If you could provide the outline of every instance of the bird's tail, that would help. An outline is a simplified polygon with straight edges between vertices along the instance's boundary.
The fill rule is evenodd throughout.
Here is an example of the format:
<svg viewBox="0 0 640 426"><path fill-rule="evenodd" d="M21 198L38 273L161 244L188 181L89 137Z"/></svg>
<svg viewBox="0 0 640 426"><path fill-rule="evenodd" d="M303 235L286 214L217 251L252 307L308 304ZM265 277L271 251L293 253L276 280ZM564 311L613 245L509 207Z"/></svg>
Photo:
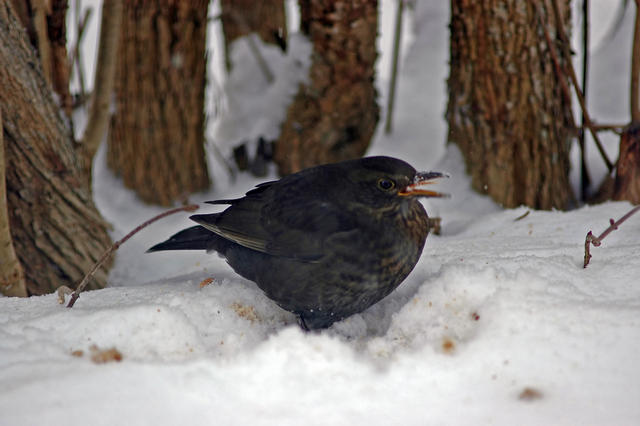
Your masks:
<svg viewBox="0 0 640 426"><path fill-rule="evenodd" d="M212 250L213 242L216 238L215 234L200 225L197 225L183 230L175 234L165 241L155 245L147 250L147 252L151 252L171 250Z"/></svg>

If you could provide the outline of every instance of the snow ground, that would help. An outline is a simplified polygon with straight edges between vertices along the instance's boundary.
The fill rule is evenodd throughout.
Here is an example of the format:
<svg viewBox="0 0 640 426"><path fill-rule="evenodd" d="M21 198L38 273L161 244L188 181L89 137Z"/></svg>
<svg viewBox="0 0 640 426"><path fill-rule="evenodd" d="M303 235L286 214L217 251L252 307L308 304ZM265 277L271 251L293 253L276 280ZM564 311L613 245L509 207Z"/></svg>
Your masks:
<svg viewBox="0 0 640 426"><path fill-rule="evenodd" d="M591 229L597 234L631 208L628 203L608 203L567 212L532 211L521 219L527 208L505 209L470 190L459 153L454 147L444 148L446 127L444 120L448 8L447 2L419 2L413 20L414 42L402 66L394 134L387 138L379 131L370 152L407 158L416 167L450 172L453 177L438 187L454 197L425 203L430 215L443 217L443 235L430 235L418 267L398 289L374 307L318 333L302 333L291 316L267 299L253 284L238 277L218 256L194 253L143 253L146 248L190 224L186 216L173 216L141 232L118 251L108 289L84 293L71 311L57 304L55 295L22 299L0 297L0 425L104 425L243 424L376 425L403 424L640 425L640 284L640 217L634 216L591 252L594 256L588 269L582 269L584 235ZM143 205L105 169L102 150L96 161L95 194L100 211L113 223L115 239L163 209ZM214 190L192 197L193 202L241 195L258 181L243 174L232 180L217 168ZM592 72L593 90L606 83L608 91L626 91L627 77L615 75L621 85L613 86L610 69L600 66ZM101 349L117 348L123 361L100 364L91 362L92 344ZM608 48L594 52L594 57L615 57L616 69L628 69L627 51ZM597 111L615 111L620 97L596 98ZM214 282L200 289L200 282L211 277ZM607 119L627 120L623 114Z"/></svg>

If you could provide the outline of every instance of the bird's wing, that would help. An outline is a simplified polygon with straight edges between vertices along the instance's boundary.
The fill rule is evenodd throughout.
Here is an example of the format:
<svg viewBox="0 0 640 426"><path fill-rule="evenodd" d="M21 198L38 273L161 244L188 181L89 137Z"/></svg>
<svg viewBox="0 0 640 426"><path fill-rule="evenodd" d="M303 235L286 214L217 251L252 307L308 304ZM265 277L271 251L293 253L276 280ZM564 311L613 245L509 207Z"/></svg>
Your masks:
<svg viewBox="0 0 640 426"><path fill-rule="evenodd" d="M353 231L356 227L355 220L342 208L321 193L294 186L284 191L274 181L260 186L249 192L245 197L233 200L224 200L212 203L232 204L225 212L209 215L195 215L190 218L219 235L245 247L272 255L292 258L308 261L316 261L324 255L324 242L335 234Z"/></svg>

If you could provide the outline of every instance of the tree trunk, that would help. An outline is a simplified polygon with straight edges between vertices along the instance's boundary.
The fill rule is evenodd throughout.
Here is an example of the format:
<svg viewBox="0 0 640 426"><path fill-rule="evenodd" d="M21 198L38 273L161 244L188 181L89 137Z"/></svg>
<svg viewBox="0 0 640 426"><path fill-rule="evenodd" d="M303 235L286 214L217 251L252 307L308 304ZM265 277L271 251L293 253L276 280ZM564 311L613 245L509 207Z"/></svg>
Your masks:
<svg viewBox="0 0 640 426"><path fill-rule="evenodd" d="M379 114L374 83L374 66L377 55L376 48L377 22L377 0L344 1L340 0L303 0L301 4L301 28L306 31L313 44L312 62L308 84L302 84L288 111L287 118L275 147L274 157L281 175L292 173L304 168L318 164L362 157L368 146L378 121Z"/></svg>
<svg viewBox="0 0 640 426"><path fill-rule="evenodd" d="M0 245L12 244L24 272L28 294L46 294L62 285L73 286L111 244L107 231L107 225L95 208L90 196L88 181L83 174L74 148L70 129L66 127L39 65L38 60L10 3L2 2L0 6L0 109L4 141L7 204L0 207L8 210L11 241L0 241ZM91 288L103 287L106 282L106 273L103 269L96 276Z"/></svg>
<svg viewBox="0 0 640 426"><path fill-rule="evenodd" d="M0 131L0 293L6 296L13 296L24 297L28 295L22 267L16 254L11 235L6 190L6 167L3 131ZM2 113L0 109L0 129L2 129Z"/></svg>
<svg viewBox="0 0 640 426"><path fill-rule="evenodd" d="M625 128L621 137L619 158L618 159L616 169L616 174L614 182L612 199L617 200L627 200L634 204L640 204L640 122L633 122Z"/></svg>
<svg viewBox="0 0 640 426"><path fill-rule="evenodd" d="M116 75L116 111L111 121L109 136L108 165L123 178L125 185L133 189L146 202L169 205L193 192L205 189L210 185L204 153L204 92L206 76L205 48L208 1L183 2L175 0L151 1L125 1L120 42L120 61Z"/></svg>
<svg viewBox="0 0 640 426"><path fill-rule="evenodd" d="M51 44L52 61L51 70L51 80L53 88L57 94L61 97L61 105L66 114L70 117L72 109L72 98L69 90L70 70L68 59L66 29L66 15L68 7L68 0L54 0L50 2L51 6L51 12L47 19L48 38Z"/></svg>
<svg viewBox="0 0 640 426"><path fill-rule="evenodd" d="M450 74L448 82L449 98L447 113L449 132L448 140L458 145L463 153L473 186L477 191L488 194L496 201L507 207L515 207L522 204L541 209L566 209L573 198L568 176L570 164L568 156L572 137L570 100L562 95L561 80L567 76L555 74L551 55L543 35L537 10L539 4L546 15L542 18L551 34L555 34L551 7L545 2L524 2L517 0L490 0L479 2L468 0L451 0L452 10L450 44ZM570 9L568 0L561 0L560 4L564 29L570 28ZM571 59L562 57L562 49L554 49L562 62Z"/></svg>
<svg viewBox="0 0 640 426"><path fill-rule="evenodd" d="M640 204L640 3L636 0L636 8L631 67L630 101L631 123L624 129L620 140L619 155L616 166L616 173L611 197L615 200L627 200L635 204Z"/></svg>
<svg viewBox="0 0 640 426"><path fill-rule="evenodd" d="M229 55L229 47L234 40L255 32L265 43L278 45L285 51L287 37L286 20L284 0L265 0L257 2L253 0L222 0L221 5L226 65L229 71L231 66Z"/></svg>
<svg viewBox="0 0 640 426"><path fill-rule="evenodd" d="M50 84L59 97L61 106L68 117L72 114L72 99L69 89L69 82L70 76L66 45L66 14L68 7L68 0L11 0L15 11L28 34L32 45L38 52L46 81Z"/></svg>

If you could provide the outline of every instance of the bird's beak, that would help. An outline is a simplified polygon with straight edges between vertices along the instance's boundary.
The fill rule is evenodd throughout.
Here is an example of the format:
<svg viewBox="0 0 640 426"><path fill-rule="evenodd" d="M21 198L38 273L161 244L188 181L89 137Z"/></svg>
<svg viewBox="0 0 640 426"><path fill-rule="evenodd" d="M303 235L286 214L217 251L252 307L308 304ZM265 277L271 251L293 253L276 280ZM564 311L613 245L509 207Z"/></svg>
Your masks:
<svg viewBox="0 0 640 426"><path fill-rule="evenodd" d="M449 197L449 194L436 192L431 190L424 189L423 186L436 183L432 180L449 176L448 174L437 172L418 172L414 178L414 182L398 193L399 196L411 196L434 197Z"/></svg>

